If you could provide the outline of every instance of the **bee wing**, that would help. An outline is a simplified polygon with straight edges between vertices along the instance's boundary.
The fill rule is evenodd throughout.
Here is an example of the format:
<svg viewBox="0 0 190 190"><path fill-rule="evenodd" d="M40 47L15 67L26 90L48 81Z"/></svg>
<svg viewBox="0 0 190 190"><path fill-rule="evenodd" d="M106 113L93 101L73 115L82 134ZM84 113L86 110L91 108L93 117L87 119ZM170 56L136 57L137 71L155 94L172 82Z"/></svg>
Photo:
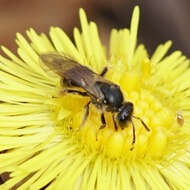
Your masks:
<svg viewBox="0 0 190 190"><path fill-rule="evenodd" d="M102 92L96 87L95 83L100 77L99 75L95 73L87 67L82 65L81 65L73 60L62 55L56 54L41 54L40 57L42 61L49 69L53 71L60 76L65 79L72 82L73 85L76 86L80 87L87 91L88 93L97 98L101 98L102 96Z"/></svg>
<svg viewBox="0 0 190 190"><path fill-rule="evenodd" d="M73 60L72 59L68 59L67 57L57 54L50 53L48 54L41 54L40 56L41 62L42 60L41 66L45 71L49 72L53 72L62 77L63 77L64 73L71 68L75 66L75 64Z"/></svg>

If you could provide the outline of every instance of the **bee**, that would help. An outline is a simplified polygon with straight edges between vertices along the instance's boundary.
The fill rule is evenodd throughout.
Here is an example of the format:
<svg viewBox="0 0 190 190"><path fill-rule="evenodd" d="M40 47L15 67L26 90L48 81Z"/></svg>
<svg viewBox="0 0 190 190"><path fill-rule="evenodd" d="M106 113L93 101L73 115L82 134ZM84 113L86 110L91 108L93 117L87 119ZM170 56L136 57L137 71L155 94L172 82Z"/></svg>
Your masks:
<svg viewBox="0 0 190 190"><path fill-rule="evenodd" d="M94 104L101 112L101 123L100 129L102 129L106 126L106 122L104 112L111 112L115 129L116 131L118 128L117 122L122 130L125 128L127 123L130 122L132 123L133 133L133 139L132 144L134 144L136 139L135 134L135 126L132 119L133 118L140 120L142 124L147 131L151 131L150 130L141 118L137 117L133 115L134 107L132 102L125 101L120 87L116 84L110 81L105 79L104 77L108 70L106 66L100 74L97 74L87 67L82 65L71 59L59 54L51 54L44 54L40 55L40 58L45 65L51 70L60 76L65 87L64 92L68 93L77 94L83 96L90 97L90 101L85 105L85 111L83 119L80 126L81 129L88 117L89 113L89 105ZM72 87L79 87L85 91L76 90Z"/></svg>

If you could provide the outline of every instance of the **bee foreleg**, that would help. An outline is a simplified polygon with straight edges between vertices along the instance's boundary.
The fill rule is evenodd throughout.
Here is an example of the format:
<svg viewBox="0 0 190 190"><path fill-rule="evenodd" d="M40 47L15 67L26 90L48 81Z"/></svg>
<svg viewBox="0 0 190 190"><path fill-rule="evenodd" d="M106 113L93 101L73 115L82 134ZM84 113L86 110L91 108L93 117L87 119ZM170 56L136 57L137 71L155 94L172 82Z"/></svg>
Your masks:
<svg viewBox="0 0 190 190"><path fill-rule="evenodd" d="M104 67L103 71L100 73L100 77L101 75L102 77L107 73L108 69L108 67Z"/></svg>
<svg viewBox="0 0 190 190"><path fill-rule="evenodd" d="M112 118L114 123L114 127L117 132L118 129L117 124L115 120L114 115L112 113Z"/></svg>
<svg viewBox="0 0 190 190"><path fill-rule="evenodd" d="M83 92L75 90L69 89L64 89L63 92L66 93L70 93L79 95L84 96L89 96L87 92Z"/></svg>
<svg viewBox="0 0 190 190"><path fill-rule="evenodd" d="M80 125L80 128L81 130L84 125L88 117L89 113L89 106L91 102L90 100L85 106L85 113L82 121Z"/></svg>
<svg viewBox="0 0 190 190"><path fill-rule="evenodd" d="M134 148L134 146L136 139L135 126L133 122L133 120L131 120L132 127L133 131L133 136L132 147L130 148L131 152Z"/></svg>
<svg viewBox="0 0 190 190"><path fill-rule="evenodd" d="M106 124L104 113L102 111L101 116L101 120L102 124L100 128L98 129L102 129L105 128Z"/></svg>

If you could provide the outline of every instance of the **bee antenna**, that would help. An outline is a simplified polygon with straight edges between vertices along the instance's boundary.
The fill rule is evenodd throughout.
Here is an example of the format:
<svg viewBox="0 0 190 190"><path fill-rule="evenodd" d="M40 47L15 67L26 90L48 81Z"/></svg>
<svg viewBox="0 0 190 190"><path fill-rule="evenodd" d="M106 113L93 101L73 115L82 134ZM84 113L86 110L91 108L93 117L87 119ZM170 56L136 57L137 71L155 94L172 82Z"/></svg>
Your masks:
<svg viewBox="0 0 190 190"><path fill-rule="evenodd" d="M140 120L142 124L147 131L150 131L149 127L145 124L145 123L140 117L132 116L134 118Z"/></svg>

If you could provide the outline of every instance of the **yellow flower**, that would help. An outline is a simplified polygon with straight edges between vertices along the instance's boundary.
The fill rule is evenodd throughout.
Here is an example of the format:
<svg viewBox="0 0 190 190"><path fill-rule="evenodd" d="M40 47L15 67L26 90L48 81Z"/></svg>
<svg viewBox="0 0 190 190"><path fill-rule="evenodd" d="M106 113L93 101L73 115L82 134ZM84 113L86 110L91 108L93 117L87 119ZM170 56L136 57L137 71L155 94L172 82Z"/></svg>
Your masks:
<svg viewBox="0 0 190 190"><path fill-rule="evenodd" d="M190 149L189 145L190 139L190 78L189 60L185 58L180 51L176 51L170 55L165 56L171 45L170 41L158 46L153 55L149 57L143 45L136 45L139 19L139 8L135 7L132 18L130 29L111 30L109 53L100 41L96 24L92 22L88 23L84 11L80 8L80 17L82 32L75 28L74 33L75 46L61 28L55 27L50 28L50 41L44 33L39 35L32 29L26 31L27 35L31 41L27 42L21 34L17 34L18 53L19 57L16 56L3 46L2 49L8 58L0 56L0 152L0 173L9 172L9 180L0 185L0 189L7 190L14 187L20 190L37 190L44 187L48 190L145 190L153 189L160 190L176 189L181 190L188 190L190 185ZM127 123L124 129L115 130L110 112L105 114L107 126L101 130L100 110L90 104L90 114L82 129L78 130L84 115L84 107L90 98L71 94L62 94L63 87L61 83L61 77L43 67L44 63L40 60L39 55L51 52L66 55L83 65L87 66L97 73L101 72L105 66L109 68L105 78L119 85L126 100L134 104L134 116L141 118L151 131L147 131L139 119L132 118L135 126L136 141L132 146L133 134L131 122Z"/></svg>

